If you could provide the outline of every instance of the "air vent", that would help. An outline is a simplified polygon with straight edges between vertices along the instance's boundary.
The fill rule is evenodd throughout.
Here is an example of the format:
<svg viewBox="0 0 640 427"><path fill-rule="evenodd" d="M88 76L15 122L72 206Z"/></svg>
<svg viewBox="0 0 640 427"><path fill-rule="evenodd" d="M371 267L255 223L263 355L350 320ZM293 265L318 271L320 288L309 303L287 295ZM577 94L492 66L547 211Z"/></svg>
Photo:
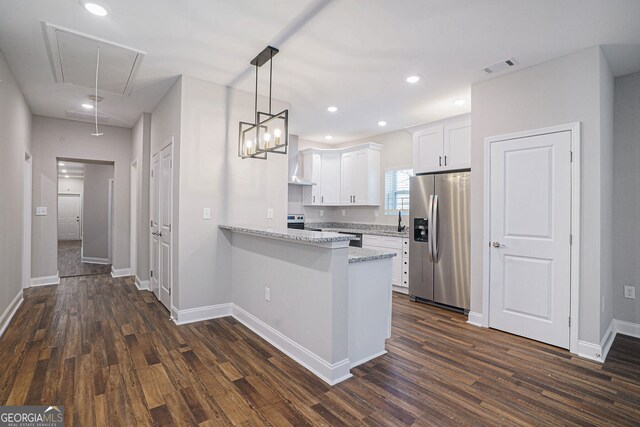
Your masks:
<svg viewBox="0 0 640 427"><path fill-rule="evenodd" d="M483 69L487 73L492 73L499 72L511 67L515 66L519 64L514 58L512 58L507 60L496 63L485 68Z"/></svg>
<svg viewBox="0 0 640 427"><path fill-rule="evenodd" d="M71 84L88 88L95 88L95 72L97 52L100 48L100 69L98 90L120 95L129 95L132 89L138 69L145 54L144 52L93 37L47 23L43 23L43 30L54 77L57 83Z"/></svg>
<svg viewBox="0 0 640 427"><path fill-rule="evenodd" d="M95 121L95 113L90 113L71 111L68 110L64 112L66 117L72 120L80 121L84 121L94 123ZM109 121L109 117L104 115L98 114L98 124L106 125Z"/></svg>

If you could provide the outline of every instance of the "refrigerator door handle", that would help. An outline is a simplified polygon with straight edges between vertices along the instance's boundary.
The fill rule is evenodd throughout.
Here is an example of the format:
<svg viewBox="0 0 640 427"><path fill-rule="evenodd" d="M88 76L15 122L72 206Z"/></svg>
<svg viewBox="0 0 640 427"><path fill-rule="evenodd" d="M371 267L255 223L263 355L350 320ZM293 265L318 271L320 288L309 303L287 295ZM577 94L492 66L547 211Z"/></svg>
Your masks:
<svg viewBox="0 0 640 427"><path fill-rule="evenodd" d="M433 246L432 253L433 262L437 263L439 259L439 223L439 196L434 194L433 199L433 215L432 213L433 222L432 233L431 238Z"/></svg>
<svg viewBox="0 0 640 427"><path fill-rule="evenodd" d="M427 227L428 251L429 261L433 263L433 258L432 243L433 239L432 226L433 220L432 216L433 210L433 202L434 196L430 194L427 210Z"/></svg>

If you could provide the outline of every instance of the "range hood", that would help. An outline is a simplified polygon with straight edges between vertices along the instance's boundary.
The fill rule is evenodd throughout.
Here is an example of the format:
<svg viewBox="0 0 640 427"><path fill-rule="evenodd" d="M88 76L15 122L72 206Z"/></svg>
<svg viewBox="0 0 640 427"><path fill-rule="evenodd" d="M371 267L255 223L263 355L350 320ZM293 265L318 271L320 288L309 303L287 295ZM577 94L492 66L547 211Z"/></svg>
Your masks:
<svg viewBox="0 0 640 427"><path fill-rule="evenodd" d="M291 185L307 186L316 185L315 183L308 181L302 179L297 176L298 172L298 164L299 166L298 157L298 136L291 134L289 138L289 154L288 152L289 167L288 184Z"/></svg>

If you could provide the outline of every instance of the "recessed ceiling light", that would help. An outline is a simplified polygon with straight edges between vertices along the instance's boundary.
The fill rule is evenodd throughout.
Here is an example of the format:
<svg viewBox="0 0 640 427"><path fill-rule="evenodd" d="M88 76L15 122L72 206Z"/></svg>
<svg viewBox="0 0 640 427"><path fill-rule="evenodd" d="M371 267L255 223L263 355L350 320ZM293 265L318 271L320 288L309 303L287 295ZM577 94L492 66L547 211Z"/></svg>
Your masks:
<svg viewBox="0 0 640 427"><path fill-rule="evenodd" d="M387 122L385 121L379 121L378 124L379 126L383 127L387 125Z"/></svg>
<svg viewBox="0 0 640 427"><path fill-rule="evenodd" d="M64 169L61 170L62 173L66 173L68 171Z"/></svg>
<svg viewBox="0 0 640 427"><path fill-rule="evenodd" d="M330 135L326 135L325 138L327 140L331 140L334 138Z"/></svg>
<svg viewBox="0 0 640 427"><path fill-rule="evenodd" d="M328 111L332 113L337 111L339 109L335 106L329 106L327 109Z"/></svg>
<svg viewBox="0 0 640 427"><path fill-rule="evenodd" d="M82 106L83 108L88 109L92 109L95 107L92 105L87 103L83 103Z"/></svg>
<svg viewBox="0 0 640 427"><path fill-rule="evenodd" d="M462 106L466 104L467 102L467 100L462 98L460 98L453 101L454 105L458 106Z"/></svg>
<svg viewBox="0 0 640 427"><path fill-rule="evenodd" d="M87 2L88 3L84 3L84 5L85 9L94 15L102 17L106 16L108 13L105 7L95 3Z"/></svg>
<svg viewBox="0 0 640 427"><path fill-rule="evenodd" d="M408 83L413 84L417 83L420 79L420 76L416 75L412 75L408 77L407 76L406 80Z"/></svg>

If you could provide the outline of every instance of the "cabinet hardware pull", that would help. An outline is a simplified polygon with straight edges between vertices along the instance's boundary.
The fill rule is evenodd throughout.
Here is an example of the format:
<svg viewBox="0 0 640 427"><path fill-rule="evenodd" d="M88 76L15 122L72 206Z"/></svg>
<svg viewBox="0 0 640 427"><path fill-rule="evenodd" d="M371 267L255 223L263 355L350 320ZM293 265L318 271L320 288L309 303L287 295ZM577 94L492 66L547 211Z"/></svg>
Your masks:
<svg viewBox="0 0 640 427"><path fill-rule="evenodd" d="M444 158L445 162L445 166L447 166L447 157L445 154Z"/></svg>
<svg viewBox="0 0 640 427"><path fill-rule="evenodd" d="M442 166L442 156L439 156L439 166Z"/></svg>

